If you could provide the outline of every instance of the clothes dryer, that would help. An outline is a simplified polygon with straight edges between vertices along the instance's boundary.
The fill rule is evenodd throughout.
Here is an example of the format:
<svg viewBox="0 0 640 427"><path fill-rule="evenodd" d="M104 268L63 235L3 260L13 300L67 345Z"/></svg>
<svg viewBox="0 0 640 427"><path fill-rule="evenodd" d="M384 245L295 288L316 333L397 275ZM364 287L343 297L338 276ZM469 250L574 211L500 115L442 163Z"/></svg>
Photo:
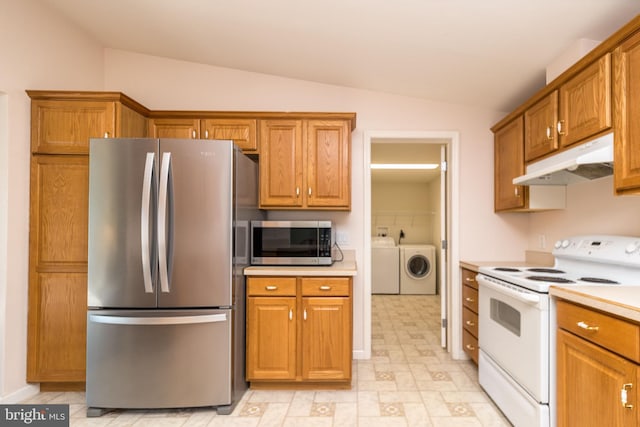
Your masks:
<svg viewBox="0 0 640 427"><path fill-rule="evenodd" d="M436 294L436 255L435 246L431 245L410 245L400 245L400 294Z"/></svg>

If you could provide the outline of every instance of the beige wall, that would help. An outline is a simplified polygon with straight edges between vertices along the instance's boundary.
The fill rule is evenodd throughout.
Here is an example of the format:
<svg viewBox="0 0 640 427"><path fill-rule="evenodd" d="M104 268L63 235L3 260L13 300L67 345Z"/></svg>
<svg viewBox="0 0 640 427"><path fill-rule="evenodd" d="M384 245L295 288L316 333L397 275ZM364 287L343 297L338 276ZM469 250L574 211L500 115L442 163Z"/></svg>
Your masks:
<svg viewBox="0 0 640 427"><path fill-rule="evenodd" d="M103 51L99 45L35 0L0 0L0 26L3 35L0 40L0 94L4 93L4 101L0 101L1 124L5 125L0 134L0 254L0 282L0 402L15 401L29 391L26 382L26 344L27 310L29 186L30 134L30 104L25 89L58 89L103 90Z"/></svg>

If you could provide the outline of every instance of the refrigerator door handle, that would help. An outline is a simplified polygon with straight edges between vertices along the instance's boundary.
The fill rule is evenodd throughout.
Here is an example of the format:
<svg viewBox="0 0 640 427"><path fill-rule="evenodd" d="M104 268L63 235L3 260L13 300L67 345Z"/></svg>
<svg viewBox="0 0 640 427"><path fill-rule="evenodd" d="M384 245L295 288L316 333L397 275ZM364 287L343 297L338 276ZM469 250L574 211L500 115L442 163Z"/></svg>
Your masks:
<svg viewBox="0 0 640 427"><path fill-rule="evenodd" d="M140 212L141 218L141 253L145 293L154 293L152 275L150 239L149 235L150 229L149 218L151 206L151 201L152 179L155 166L155 153L149 151L146 156L142 192L141 210Z"/></svg>
<svg viewBox="0 0 640 427"><path fill-rule="evenodd" d="M167 231L168 211L167 206L169 186L169 180L171 160L171 152L163 152L160 174L160 183L158 209L158 240L159 262L159 270L161 291L165 293L170 292L169 282L168 261L168 244Z"/></svg>
<svg viewBox="0 0 640 427"><path fill-rule="evenodd" d="M126 325L167 325L190 324L213 323L228 321L226 313L219 313L219 314L184 316L154 317L141 317L119 316L92 314L88 317L90 322L103 324Z"/></svg>

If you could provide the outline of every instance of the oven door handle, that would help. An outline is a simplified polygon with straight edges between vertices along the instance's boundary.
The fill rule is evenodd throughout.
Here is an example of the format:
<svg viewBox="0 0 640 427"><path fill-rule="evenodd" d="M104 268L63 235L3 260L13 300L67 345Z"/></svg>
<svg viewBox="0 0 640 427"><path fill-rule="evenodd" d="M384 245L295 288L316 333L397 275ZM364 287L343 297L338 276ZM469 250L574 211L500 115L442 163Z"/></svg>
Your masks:
<svg viewBox="0 0 640 427"><path fill-rule="evenodd" d="M497 292L507 295L516 299L519 301L534 305L538 304L540 301L540 296L536 294L530 293L521 292L510 288L511 287L504 286L485 279L482 275L478 275L476 278L479 284L487 287Z"/></svg>

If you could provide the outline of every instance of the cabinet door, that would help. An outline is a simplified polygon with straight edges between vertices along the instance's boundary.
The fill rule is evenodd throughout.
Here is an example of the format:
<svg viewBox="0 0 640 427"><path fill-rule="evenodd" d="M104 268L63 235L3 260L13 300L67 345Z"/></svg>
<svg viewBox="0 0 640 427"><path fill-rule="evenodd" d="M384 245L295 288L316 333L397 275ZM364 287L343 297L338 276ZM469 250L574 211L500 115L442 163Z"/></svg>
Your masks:
<svg viewBox="0 0 640 427"><path fill-rule="evenodd" d="M157 118L149 120L149 136L153 138L165 138L188 139L196 139L200 137L200 121L196 119L170 118Z"/></svg>
<svg viewBox="0 0 640 427"><path fill-rule="evenodd" d="M558 120L558 92L554 91L524 112L524 127L525 131L524 142L524 158L525 162L529 162L552 152L558 149L558 141L557 137L556 124Z"/></svg>
<svg viewBox="0 0 640 427"><path fill-rule="evenodd" d="M114 102L98 101L69 101L33 100L31 104L31 149L33 153L50 154L89 154L89 138L101 138L115 135L115 117Z"/></svg>
<svg viewBox="0 0 640 427"><path fill-rule="evenodd" d="M601 59L589 66L569 81L560 87L560 121L558 127L561 147L565 147L609 129L612 125L611 118L611 54L606 54Z"/></svg>
<svg viewBox="0 0 640 427"><path fill-rule="evenodd" d="M257 128L257 119L205 119L201 121L201 135L206 139L214 139L233 140L236 145L245 153L258 153Z"/></svg>
<svg viewBox="0 0 640 427"><path fill-rule="evenodd" d="M29 287L27 380L35 382L46 381L84 381L85 360L87 293L86 282L87 260L88 196L88 156L56 155L33 155L31 163L31 189Z"/></svg>
<svg viewBox="0 0 640 427"><path fill-rule="evenodd" d="M116 125L115 136L125 138L143 138L148 136L148 119L144 116L128 107L120 103L116 103Z"/></svg>
<svg viewBox="0 0 640 427"><path fill-rule="evenodd" d="M350 189L351 185L350 170L350 130L348 122L339 120L333 121L309 120L306 124L307 181L305 190L306 205L311 208L340 208L344 210L350 209Z"/></svg>
<svg viewBox="0 0 640 427"><path fill-rule="evenodd" d="M294 380L296 376L296 297L249 297L247 311L247 333L246 376L248 381L259 380Z"/></svg>
<svg viewBox="0 0 640 427"><path fill-rule="evenodd" d="M302 207L303 203L302 191L302 173L304 169L303 160L302 135L302 122L298 120L261 120L260 125L260 207L264 208L273 207Z"/></svg>
<svg viewBox="0 0 640 427"><path fill-rule="evenodd" d="M557 339L557 427L570 426L637 426L638 398L638 366L604 349L559 329ZM627 404L633 407L626 408L621 400L626 393Z"/></svg>
<svg viewBox="0 0 640 427"><path fill-rule="evenodd" d="M526 188L523 186L517 186L512 183L513 178L523 175L524 171L523 140L523 119L521 115L496 132L494 138L494 154L495 158L494 171L494 208L495 212L521 208L525 207L526 199Z"/></svg>
<svg viewBox="0 0 640 427"><path fill-rule="evenodd" d="M620 194L629 193L637 193L640 189L640 120L636 119L640 116L640 81L637 77L640 73L640 32L623 43L614 52L614 107L616 112L615 116L614 147L614 175L616 192Z"/></svg>
<svg viewBox="0 0 640 427"><path fill-rule="evenodd" d="M351 302L350 298L340 297L310 297L303 298L302 329L302 380L351 380L352 344L351 334L352 327Z"/></svg>

